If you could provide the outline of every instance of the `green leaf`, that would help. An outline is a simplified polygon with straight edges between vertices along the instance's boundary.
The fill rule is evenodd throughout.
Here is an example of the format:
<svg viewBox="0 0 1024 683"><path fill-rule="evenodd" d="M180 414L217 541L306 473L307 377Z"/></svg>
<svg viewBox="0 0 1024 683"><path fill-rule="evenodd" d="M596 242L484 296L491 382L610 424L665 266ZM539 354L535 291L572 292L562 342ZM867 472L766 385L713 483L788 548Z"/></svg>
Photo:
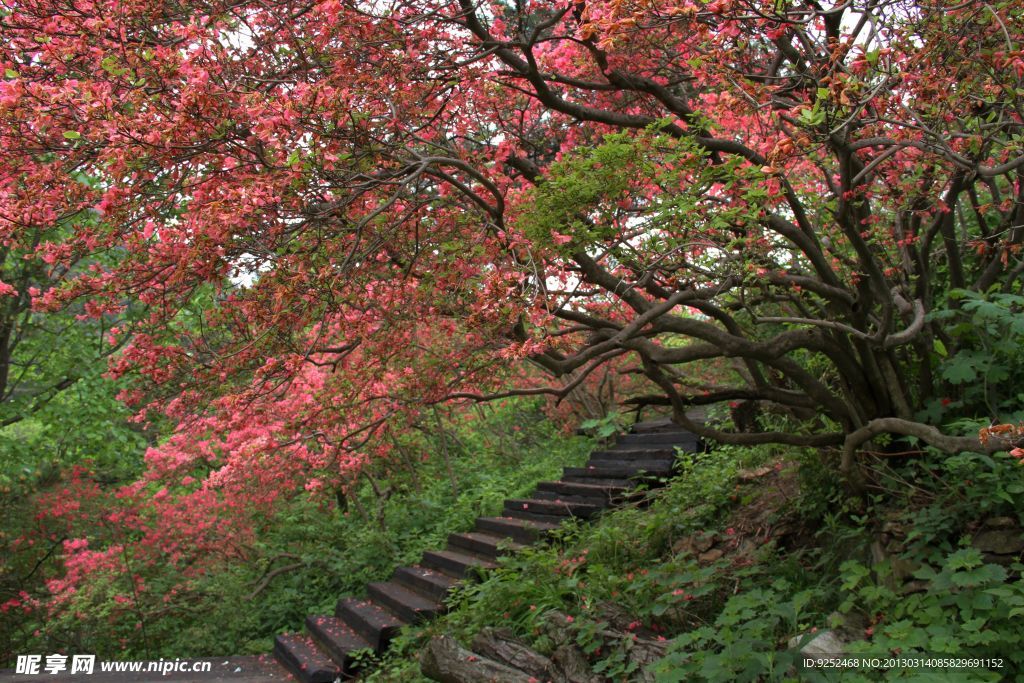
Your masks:
<svg viewBox="0 0 1024 683"><path fill-rule="evenodd" d="M115 55L109 55L101 61L100 65L108 74L115 76L119 76L128 72L128 68L119 65L118 57Z"/></svg>
<svg viewBox="0 0 1024 683"><path fill-rule="evenodd" d="M952 553L947 560L947 568L953 570L974 568L983 564L981 552L974 548L965 548Z"/></svg>
<svg viewBox="0 0 1024 683"><path fill-rule="evenodd" d="M20 76L19 72L13 69L9 68L5 70L5 77L9 79L14 79Z"/></svg>
<svg viewBox="0 0 1024 683"><path fill-rule="evenodd" d="M70 140L76 140L82 137L80 132L74 131L66 131L62 133L64 138Z"/></svg>
<svg viewBox="0 0 1024 683"><path fill-rule="evenodd" d="M818 107L818 103L815 103L814 107L810 109L803 109L800 113L799 119L802 124L814 126L824 123L825 119L825 112Z"/></svg>
<svg viewBox="0 0 1024 683"><path fill-rule="evenodd" d="M948 356L948 353L945 346L941 340L935 339L933 342L933 347L936 352L940 356L944 358Z"/></svg>
<svg viewBox="0 0 1024 683"><path fill-rule="evenodd" d="M958 355L942 371L943 377L952 384L960 384L970 382L976 379L977 373L971 359Z"/></svg>

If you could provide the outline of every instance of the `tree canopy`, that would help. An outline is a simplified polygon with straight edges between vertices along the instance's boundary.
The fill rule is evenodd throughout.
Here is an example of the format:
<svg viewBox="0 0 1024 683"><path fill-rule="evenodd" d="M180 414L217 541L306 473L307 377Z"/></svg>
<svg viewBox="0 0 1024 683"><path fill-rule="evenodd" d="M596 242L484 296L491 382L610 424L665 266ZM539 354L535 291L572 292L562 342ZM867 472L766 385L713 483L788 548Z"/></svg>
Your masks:
<svg viewBox="0 0 1024 683"><path fill-rule="evenodd" d="M843 446L848 469L860 444L882 432L913 436L950 451L980 443L943 427L957 414L1008 421L1019 416L1021 274L1024 221L1021 16L1015 2L852 0L828 6L814 1L456 0L153 2L149 0L20 0L1 3L0 198L2 349L23 311L56 312L75 304L119 347L111 371L134 379L124 398L140 407L139 420L169 419L178 425L170 441L148 452L149 473L123 496L159 488L193 530L211 528L204 511L308 488L340 486L366 459L389 450L384 434L433 404L528 392L564 397L609 367L632 381L630 402L664 405L697 433L727 442ZM688 406L749 400L788 416L804 427L727 433L686 420Z"/></svg>

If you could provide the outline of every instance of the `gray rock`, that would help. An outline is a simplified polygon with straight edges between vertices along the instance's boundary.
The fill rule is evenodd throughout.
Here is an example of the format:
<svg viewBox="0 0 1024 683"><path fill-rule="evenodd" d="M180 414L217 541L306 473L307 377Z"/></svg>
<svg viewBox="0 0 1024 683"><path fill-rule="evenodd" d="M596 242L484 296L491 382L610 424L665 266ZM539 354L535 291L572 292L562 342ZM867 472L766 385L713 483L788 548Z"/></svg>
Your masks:
<svg viewBox="0 0 1024 683"><path fill-rule="evenodd" d="M713 532L703 532L682 538L673 545L673 553L677 554L685 552L693 554L697 554L708 551L715 544L716 536Z"/></svg>
<svg viewBox="0 0 1024 683"><path fill-rule="evenodd" d="M477 654L459 645L455 639L445 635L433 637L420 655L420 665L423 675L441 683L529 683L530 676L522 672L499 663Z"/></svg>
<svg viewBox="0 0 1024 683"><path fill-rule="evenodd" d="M790 648L799 648L799 652L805 655L814 656L836 655L844 652L845 644L833 630L821 630L814 637L802 646L799 645L805 636L796 636L790 639L788 644Z"/></svg>
<svg viewBox="0 0 1024 683"><path fill-rule="evenodd" d="M542 680L551 666L551 660L530 648L515 638L509 630L486 628L474 637L471 647L474 651L489 658L516 669Z"/></svg>
<svg viewBox="0 0 1024 683"><path fill-rule="evenodd" d="M552 664L551 671L553 683L598 683L603 679L593 673L585 655L579 648L572 645L562 645L553 652L551 659Z"/></svg>
<svg viewBox="0 0 1024 683"><path fill-rule="evenodd" d="M698 556L698 560L702 563L711 563L716 561L724 556L724 551L717 548L714 548L702 553Z"/></svg>
<svg viewBox="0 0 1024 683"><path fill-rule="evenodd" d="M1024 551L1024 536L1019 529L991 528L981 531L975 535L972 545L983 552L1001 555L1015 555Z"/></svg>
<svg viewBox="0 0 1024 683"><path fill-rule="evenodd" d="M567 642L573 637L573 633L571 629L567 628L568 620L568 616L562 612L556 611L550 611L545 617L542 627L544 633L555 646L561 645Z"/></svg>
<svg viewBox="0 0 1024 683"><path fill-rule="evenodd" d="M1015 518L1003 516L1005 517L996 517L987 519L983 524L984 527L990 529L1019 529L1019 524Z"/></svg>
<svg viewBox="0 0 1024 683"><path fill-rule="evenodd" d="M647 670L650 666L664 657L666 650L665 642L641 638L637 638L628 652L629 659L637 665L637 670L632 675L632 680L638 683L652 683L656 680L654 674Z"/></svg>

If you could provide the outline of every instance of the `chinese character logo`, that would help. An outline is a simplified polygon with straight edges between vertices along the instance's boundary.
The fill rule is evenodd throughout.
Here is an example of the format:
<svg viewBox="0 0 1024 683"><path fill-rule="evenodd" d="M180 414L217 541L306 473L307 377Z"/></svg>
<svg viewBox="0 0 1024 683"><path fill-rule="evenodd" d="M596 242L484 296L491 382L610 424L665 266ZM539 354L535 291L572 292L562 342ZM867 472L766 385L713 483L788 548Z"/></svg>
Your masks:
<svg viewBox="0 0 1024 683"><path fill-rule="evenodd" d="M70 674L80 673L93 674L96 657L95 655L74 655L72 658Z"/></svg>
<svg viewBox="0 0 1024 683"><path fill-rule="evenodd" d="M18 655L16 662L16 674L27 674L31 675L40 673L40 664L42 659L42 655Z"/></svg>

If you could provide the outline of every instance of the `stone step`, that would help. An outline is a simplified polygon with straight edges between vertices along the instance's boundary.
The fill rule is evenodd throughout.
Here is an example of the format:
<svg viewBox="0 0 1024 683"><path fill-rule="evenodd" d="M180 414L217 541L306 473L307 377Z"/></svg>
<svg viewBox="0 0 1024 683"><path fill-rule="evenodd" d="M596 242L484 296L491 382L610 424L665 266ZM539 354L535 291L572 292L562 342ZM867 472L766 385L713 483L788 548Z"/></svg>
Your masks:
<svg viewBox="0 0 1024 683"><path fill-rule="evenodd" d="M592 460L588 461L585 467L610 468L621 468L630 470L635 473L644 472L656 473L660 474L665 473L671 473L675 463L675 458L663 458L659 459L624 459Z"/></svg>
<svg viewBox="0 0 1024 683"><path fill-rule="evenodd" d="M505 513L521 511L539 515L587 518L594 516L603 509L604 505L596 505L583 503L565 502L560 502L538 499L507 499L504 504Z"/></svg>
<svg viewBox="0 0 1024 683"><path fill-rule="evenodd" d="M611 449L592 451L590 458L592 460L651 460L670 459L674 460L678 455L674 448L649 448L645 449L633 448L613 448Z"/></svg>
<svg viewBox="0 0 1024 683"><path fill-rule="evenodd" d="M530 498L505 500L502 516L477 518L474 531L450 534L448 549L425 552L420 566L396 568L392 580L367 585L368 599L344 598L338 602L334 616L315 616L307 618L306 626L312 638L293 633L276 637L274 649L275 658L302 683L325 683L356 674L360 652L371 650L382 653L402 626L434 617L445 610L444 602L450 589L464 577L496 566L494 561L501 553L517 551L557 529L568 517L590 518L615 502L643 495L635 488L641 481L671 475L679 446L684 451L696 451L702 447L697 436L664 422L636 427L634 433L619 436L613 446L593 452L587 467L565 467L563 481L541 482Z"/></svg>
<svg viewBox="0 0 1024 683"><path fill-rule="evenodd" d="M646 463L646 466L603 463L599 465L590 465L580 468L564 468L564 480L575 481L579 478L593 478L605 480L624 480L644 478L644 476L670 476L673 469L669 466L654 467L651 463Z"/></svg>
<svg viewBox="0 0 1024 683"><path fill-rule="evenodd" d="M434 617L444 611L444 607L440 602L396 581L378 582L368 584L367 589L368 594L376 603L385 607L408 623L417 623Z"/></svg>
<svg viewBox="0 0 1024 683"><path fill-rule="evenodd" d="M573 484L577 483L598 486L631 489L636 487L637 483L627 478L601 477L592 473L588 476L578 476L571 474L565 474L562 479L563 482Z"/></svg>
<svg viewBox="0 0 1024 683"><path fill-rule="evenodd" d="M434 568L421 566L413 566L411 567L401 567L395 570L393 577L395 582L406 586L415 591L442 602L446 599L449 590L458 582L458 578L442 572Z"/></svg>
<svg viewBox="0 0 1024 683"><path fill-rule="evenodd" d="M525 547L521 544L513 542L507 537L484 532L468 532L459 534L450 534L448 538L449 544L453 549L463 549L471 553L495 559L501 555L519 551Z"/></svg>
<svg viewBox="0 0 1024 683"><path fill-rule="evenodd" d="M383 652L392 638L406 623L390 611L368 599L361 599L350 597L340 599L336 606L335 615L346 622L353 630L369 642L371 647L378 652Z"/></svg>
<svg viewBox="0 0 1024 683"><path fill-rule="evenodd" d="M631 487L625 486L604 486L561 481L540 482L537 487L538 491L544 491L573 496L581 496L593 498L602 498L606 500L613 501L620 499L628 495Z"/></svg>
<svg viewBox="0 0 1024 683"><path fill-rule="evenodd" d="M586 495L576 495L565 493L545 490L539 488L529 495L531 499L570 503L579 503L596 506L602 508L608 507L610 503L608 499L604 497L597 497Z"/></svg>
<svg viewBox="0 0 1024 683"><path fill-rule="evenodd" d="M544 535L558 528L559 524L505 516L503 517L481 517L476 520L476 528L486 532L505 536L522 543L534 543Z"/></svg>
<svg viewBox="0 0 1024 683"><path fill-rule="evenodd" d="M309 616L306 620L306 628L318 645L340 668L342 673L347 676L354 675L358 664L355 654L373 649L372 644L358 633L342 619L332 616Z"/></svg>
<svg viewBox="0 0 1024 683"><path fill-rule="evenodd" d="M620 446L645 447L661 446L665 445L678 446L685 451L694 451L699 449L699 438L694 434L687 432L650 432L648 433L625 434L617 437L616 444Z"/></svg>
<svg viewBox="0 0 1024 683"><path fill-rule="evenodd" d="M342 672L340 667L325 654L318 649L311 637L301 634L294 633L275 636L274 651L275 658L298 680L302 683L331 683L341 676Z"/></svg>
<svg viewBox="0 0 1024 683"><path fill-rule="evenodd" d="M429 567L434 568L457 578L462 578L473 574L480 569L492 569L497 566L493 561L465 552L449 549L439 551L428 551L423 554L422 564Z"/></svg>
<svg viewBox="0 0 1024 683"><path fill-rule="evenodd" d="M567 516L555 515L541 514L535 510L531 511L528 506L525 510L521 506L514 509L506 507L503 511L504 516L513 517L533 522L546 523L558 527L567 520Z"/></svg>
<svg viewBox="0 0 1024 683"><path fill-rule="evenodd" d="M641 422L637 422L630 426L630 433L659 432L689 433L680 426L672 422L670 418L660 418Z"/></svg>

